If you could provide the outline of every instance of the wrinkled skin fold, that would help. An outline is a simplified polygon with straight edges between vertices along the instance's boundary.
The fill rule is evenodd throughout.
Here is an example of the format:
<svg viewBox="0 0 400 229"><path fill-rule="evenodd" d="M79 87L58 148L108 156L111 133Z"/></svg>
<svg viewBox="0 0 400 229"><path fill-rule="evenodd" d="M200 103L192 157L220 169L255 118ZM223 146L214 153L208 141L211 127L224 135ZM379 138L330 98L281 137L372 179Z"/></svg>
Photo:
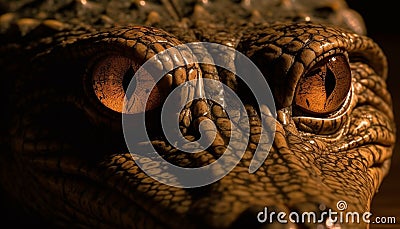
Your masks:
<svg viewBox="0 0 400 229"><path fill-rule="evenodd" d="M319 214L330 209L337 211L337 201L344 200L348 206L346 211L363 213L369 211L371 201L388 172L395 139L395 129L391 98L386 86L387 64L385 55L376 43L365 35L362 20L341 1L327 1L305 5L300 2L284 5L252 2L247 4L222 1L205 3L181 4L168 1L161 3L132 4L130 9L118 1L73 1L65 6L60 3L53 6L45 1L29 5L22 2L9 7L0 18L1 31L0 62L1 91L5 109L1 117L1 185L27 212L40 216L50 225L84 228L224 228L250 226L269 226L257 224L257 214L266 207L277 212L315 212ZM129 63L133 71L156 54L174 46L195 41L214 42L232 47L250 58L258 67L268 82L274 97L276 108L276 119L268 121L276 124L275 137L267 159L255 173L247 172L257 144L262 148L260 112L268 112L251 97L251 93L235 75L216 66L203 64L185 65L181 53L161 61L160 69L175 61L183 65L170 72L160 84L164 93L199 76L220 81L233 89L242 100L250 120L250 142L240 163L225 178L206 186L193 189L183 189L159 183L143 172L135 163L125 144L121 124L121 112L111 107L118 98L106 97L123 88L124 63ZM188 140L195 140L198 136L198 124L204 120L211 120L217 128L217 136L207 150L192 155L178 151L164 138L159 121L160 104L153 103L154 108L146 112L151 143L166 160L183 167L199 167L217 160L225 150L230 137L237 130L227 124L229 119L220 105L212 101L198 100L187 105L179 116L180 131ZM316 66L332 56L341 56L348 64L351 75L349 85L338 108L322 115L299 108L298 87ZM115 61L110 70L96 70L108 57ZM107 71L120 79L107 85L108 74L93 78L96 71L102 74ZM332 10L326 15L318 15L319 3ZM342 224L341 228L368 227L363 221L358 224ZM234 66L234 56L222 56L227 63ZM314 228L315 224L305 223L293 226ZM309 85L311 91L320 90ZM154 166L150 158L148 166ZM335 85L342 83L336 78ZM225 16L216 12L226 12Z"/></svg>

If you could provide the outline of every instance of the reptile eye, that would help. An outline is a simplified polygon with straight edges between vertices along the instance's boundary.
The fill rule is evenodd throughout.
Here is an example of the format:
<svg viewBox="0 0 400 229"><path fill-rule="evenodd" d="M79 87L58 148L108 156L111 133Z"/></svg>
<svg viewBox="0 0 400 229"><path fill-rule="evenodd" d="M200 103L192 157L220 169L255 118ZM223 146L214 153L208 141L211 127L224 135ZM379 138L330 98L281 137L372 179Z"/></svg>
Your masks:
<svg viewBox="0 0 400 229"><path fill-rule="evenodd" d="M130 59L122 56L110 56L100 60L94 67L92 71L92 86L95 94L102 104L114 111L119 112L123 111L124 100L129 84L132 83L130 90L132 93L126 96L129 101L134 101L128 106L129 113L138 113L155 109L161 105L164 98L166 97L163 88L158 84L153 88L155 82L152 76L146 72L135 77L135 73L140 67ZM145 101L148 95L148 102ZM144 106L146 110L142 110Z"/></svg>
<svg viewBox="0 0 400 229"><path fill-rule="evenodd" d="M340 54L340 55L331 56L324 59L317 64L303 77L300 80L297 86L294 99L295 107L297 107L304 112L314 115L325 115L337 110L345 101L351 85L351 73L349 64L345 56Z"/></svg>

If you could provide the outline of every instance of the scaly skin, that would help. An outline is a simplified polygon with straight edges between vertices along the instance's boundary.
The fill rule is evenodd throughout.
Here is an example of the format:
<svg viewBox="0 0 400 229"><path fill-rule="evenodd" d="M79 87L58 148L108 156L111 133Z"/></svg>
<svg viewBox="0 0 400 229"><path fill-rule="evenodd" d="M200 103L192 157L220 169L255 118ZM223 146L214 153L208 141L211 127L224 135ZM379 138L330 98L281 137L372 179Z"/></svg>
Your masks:
<svg viewBox="0 0 400 229"><path fill-rule="evenodd" d="M0 69L2 98L6 98L1 118L1 184L8 193L29 212L38 214L51 225L84 228L217 228L256 226L257 213L267 207L270 211L300 212L337 210L336 204L340 199L348 203L347 211L365 212L370 210L371 200L388 172L395 139L395 128L390 96L386 88L387 66L385 57L379 46L366 36L362 19L341 1L309 1L309 5L288 1L245 1L238 3L228 1L180 3L171 0L158 2L140 1L130 3L126 1L67 1L61 4L50 1L19 1L1 4L4 8L0 21ZM191 41L204 41L220 43L234 48L246 55L260 68L272 90L277 111L276 126L276 134L267 159L255 173L249 173L248 168L258 143L262 149L260 112L269 113L265 107L258 108L236 76L211 65L194 65L181 67L171 73L160 86L172 89L197 76L219 80L231 87L244 102L250 120L250 142L240 163L223 179L201 188L185 189L169 186L155 181L138 168L127 149L122 135L121 116L117 106L111 109L107 95L121 89L123 75L116 74L120 80L110 87L101 82L94 87L93 75L103 58L119 56L129 59L139 66L156 54L170 47ZM194 155L182 153L165 140L157 120L159 109L148 111L151 116L151 142L166 159L182 167L198 167L213 162L224 152L229 136L238 130L227 124L227 117L221 106L210 101L199 100L187 105L179 117L181 131L187 139L195 140L198 125L203 119L215 122L218 132L210 148ZM296 88L323 59L334 55L343 55L351 68L351 88L346 90L347 100L336 109L323 114L298 109ZM173 62L184 63L180 53L176 59L164 60L162 68ZM358 224L342 224L342 228L369 227L362 221ZM315 224L304 223L295 226L315 228ZM233 56L223 56L225 61L232 64ZM321 89L304 86L317 94ZM112 70L118 72L120 62L116 62ZM98 99L96 93L105 94L104 98ZM148 166L157 166L148 159ZM289 224L276 225L287 227L294 226ZM269 223L257 226L274 226ZM336 79L337 86L342 82Z"/></svg>

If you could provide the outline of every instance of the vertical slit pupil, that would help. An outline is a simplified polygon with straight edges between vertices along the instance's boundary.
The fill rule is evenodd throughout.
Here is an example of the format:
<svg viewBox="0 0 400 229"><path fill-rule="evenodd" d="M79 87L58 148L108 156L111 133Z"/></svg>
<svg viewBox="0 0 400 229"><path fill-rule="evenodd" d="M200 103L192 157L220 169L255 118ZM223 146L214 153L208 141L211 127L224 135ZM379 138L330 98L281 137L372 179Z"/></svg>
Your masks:
<svg viewBox="0 0 400 229"><path fill-rule="evenodd" d="M137 85L136 79L134 79L133 78L135 73L133 68L131 65L126 72L123 77L122 84L123 88L125 92L126 93L127 93L128 87L131 82L132 81L132 84L130 90L130 95L126 94L126 95L129 99L131 95L132 95L136 88L136 83ZM132 80L133 79L133 82Z"/></svg>
<svg viewBox="0 0 400 229"><path fill-rule="evenodd" d="M326 98L329 98L332 93L334 90L336 86L336 80L334 74L330 69L331 68L327 68L327 73L325 79L325 84Z"/></svg>

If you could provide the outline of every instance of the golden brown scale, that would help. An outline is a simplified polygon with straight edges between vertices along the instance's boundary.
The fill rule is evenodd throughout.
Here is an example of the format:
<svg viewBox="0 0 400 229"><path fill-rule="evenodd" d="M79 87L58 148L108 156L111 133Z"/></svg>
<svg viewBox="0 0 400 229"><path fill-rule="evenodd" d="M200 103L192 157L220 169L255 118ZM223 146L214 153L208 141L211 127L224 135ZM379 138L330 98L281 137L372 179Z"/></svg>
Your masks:
<svg viewBox="0 0 400 229"><path fill-rule="evenodd" d="M310 1L131 1L62 1L21 1L6 3L0 19L0 90L8 111L1 116L1 140L0 181L4 190L30 214L41 217L46 225L83 228L236 228L270 226L257 223L257 214L266 207L271 211L291 213L337 211L337 201L346 201L348 212L368 212L372 198L388 172L395 138L395 129L390 95L386 88L387 66L386 57L377 44L365 35L365 28L360 16L340 0ZM257 106L249 90L233 73L210 64L184 64L190 56L183 52L167 53L155 66L161 71L175 64L182 66L168 73L153 92L152 103L147 105L146 117L151 143L166 160L183 167L200 167L216 161L229 148L235 152L242 148L244 137L240 130L246 126L250 129L249 143L238 165L221 180L200 188L185 189L158 183L139 168L126 147L121 126L122 101L126 91L124 82L145 62L158 53L171 47L191 41L214 42L235 48L253 61L267 80L274 96L277 116L262 121L260 113L268 114L272 111L265 105ZM195 141L199 136L199 124L207 120L215 124L217 132L210 147L193 155L181 152L165 139L160 126L160 105L171 90L198 76L223 82L236 92L245 106L250 122L233 125L229 120L243 118L245 114L238 111L230 118L220 104L204 99L187 103L178 117L181 132L188 141ZM254 174L248 171L257 146L265 153L269 152L268 157ZM138 158L152 174L159 174L162 166L151 158ZM273 140L263 135L262 122L277 125L271 149L266 142ZM213 57L235 69L234 53ZM316 224L306 223L295 225L291 223L278 225L290 228L315 228ZM343 224L340 228L367 228L367 223ZM199 48L193 52L212 60L213 55ZM147 79L135 79L138 88L145 87ZM175 182L174 174L162 174L167 181ZM218 85L209 84L210 88L220 91ZM186 97L177 97L177 101L186 101ZM141 113L134 106L131 113ZM330 225L327 218L320 225Z"/></svg>

